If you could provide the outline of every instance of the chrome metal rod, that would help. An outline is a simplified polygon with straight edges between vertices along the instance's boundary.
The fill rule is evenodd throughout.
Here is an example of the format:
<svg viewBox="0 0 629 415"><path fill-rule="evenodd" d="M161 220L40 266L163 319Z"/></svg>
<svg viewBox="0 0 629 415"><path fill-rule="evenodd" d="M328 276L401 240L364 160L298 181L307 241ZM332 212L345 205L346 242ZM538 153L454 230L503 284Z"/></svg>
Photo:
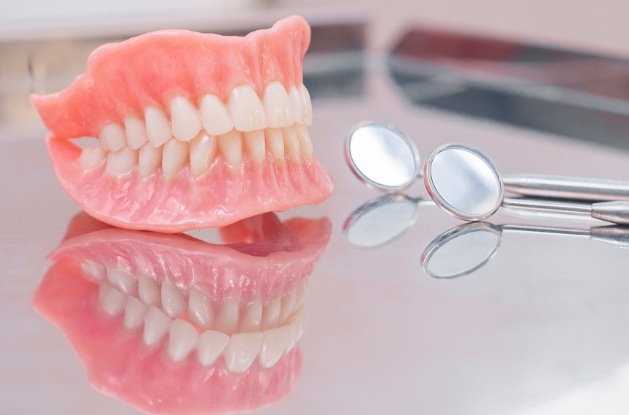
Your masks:
<svg viewBox="0 0 629 415"><path fill-rule="evenodd" d="M522 174L520 175L511 175L503 177L504 188L506 192L518 195L551 198L555 198L593 201L629 201L629 182L609 180L557 176L531 175Z"/></svg>
<svg viewBox="0 0 629 415"><path fill-rule="evenodd" d="M520 198L505 198L502 203L503 207L536 211L589 216L593 218L613 223L625 225L629 225L629 202L618 201L604 202L600 202L591 204L583 203L573 203L557 201Z"/></svg>

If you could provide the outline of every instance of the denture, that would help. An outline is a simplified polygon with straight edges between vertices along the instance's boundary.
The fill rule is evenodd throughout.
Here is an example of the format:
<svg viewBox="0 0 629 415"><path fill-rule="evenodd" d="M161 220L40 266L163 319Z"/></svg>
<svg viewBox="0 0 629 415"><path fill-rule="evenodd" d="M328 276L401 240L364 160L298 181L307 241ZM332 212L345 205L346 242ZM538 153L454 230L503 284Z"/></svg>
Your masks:
<svg viewBox="0 0 629 415"><path fill-rule="evenodd" d="M272 404L290 393L300 373L301 355L298 344L304 329L304 309L308 277L329 241L331 228L329 220L292 218L282 223L275 214L268 213L219 229L227 245L210 244L184 235L155 234L112 228L100 229L83 234L72 231L52 255L53 263L33 298L34 308L62 330L87 368L92 387L103 393L113 396L147 413L209 414L251 411Z"/></svg>
<svg viewBox="0 0 629 415"><path fill-rule="evenodd" d="M310 41L310 28L303 18L294 16L279 21L272 28L253 32L244 37L231 37L177 30L153 32L118 43L99 47L88 59L87 70L63 91L45 96L32 95L31 99L50 132L46 140L57 176L63 188L80 207L95 218L122 228L174 232L197 228L221 226L267 211L283 211L302 204L317 204L328 198L332 190L331 178L313 155L313 146L307 127L313 120L309 93L303 84L302 62ZM95 145L79 146L71 141L88 137Z"/></svg>

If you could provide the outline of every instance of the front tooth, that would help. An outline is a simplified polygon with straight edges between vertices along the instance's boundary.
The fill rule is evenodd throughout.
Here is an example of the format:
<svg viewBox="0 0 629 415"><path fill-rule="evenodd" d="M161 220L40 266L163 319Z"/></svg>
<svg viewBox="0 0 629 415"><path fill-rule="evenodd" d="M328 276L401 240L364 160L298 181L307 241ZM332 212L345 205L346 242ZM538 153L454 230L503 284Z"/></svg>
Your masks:
<svg viewBox="0 0 629 415"><path fill-rule="evenodd" d="M284 87L280 82L275 81L268 84L264 92L263 101L268 127L276 128L289 126L295 123L295 117L292 106L291 100Z"/></svg>
<svg viewBox="0 0 629 415"><path fill-rule="evenodd" d="M242 85L233 89L228 100L228 107L235 129L242 131L252 131L267 128L267 123L264 108L258 96L254 90L250 85Z"/></svg>
<svg viewBox="0 0 629 415"><path fill-rule="evenodd" d="M263 345L260 352L259 359L260 364L265 368L269 368L275 365L279 360L283 354L287 351L290 339L289 338L289 329L285 326L284 326L264 331L264 338Z"/></svg>
<svg viewBox="0 0 629 415"><path fill-rule="evenodd" d="M100 167L103 163L107 154L103 148L99 147L86 147L81 151L80 161L84 168L89 170L94 169Z"/></svg>
<svg viewBox="0 0 629 415"><path fill-rule="evenodd" d="M139 172L142 177L147 177L156 171L160 167L162 159L162 147L156 148L149 142L148 142L140 148L138 154L139 162Z"/></svg>
<svg viewBox="0 0 629 415"><path fill-rule="evenodd" d="M228 165L233 169L236 170L240 168L242 159L242 144L241 135L237 130L232 130L226 134L218 136L218 145L223 156Z"/></svg>
<svg viewBox="0 0 629 415"><path fill-rule="evenodd" d="M151 306L161 306L160 296L161 297L160 289L156 281L149 277L145 275L140 275L138 278L138 285L139 297L146 305Z"/></svg>
<svg viewBox="0 0 629 415"><path fill-rule="evenodd" d="M290 158L288 159L297 160L300 158L300 150L298 138L296 132L294 128L283 128L284 136L284 150L285 154Z"/></svg>
<svg viewBox="0 0 629 415"><path fill-rule="evenodd" d="M305 124L307 120L306 107L304 100L304 96L299 88L295 86L291 86L289 90L289 96L293 110L294 114L295 122L301 124Z"/></svg>
<svg viewBox="0 0 629 415"><path fill-rule="evenodd" d="M267 129L265 132L265 143L266 147L271 153L276 160L284 160L284 146L283 129Z"/></svg>
<svg viewBox="0 0 629 415"><path fill-rule="evenodd" d="M124 174L130 171L136 163L138 158L138 152L129 148L130 147L125 147L117 151L109 153L107 159L107 170L115 174Z"/></svg>
<svg viewBox="0 0 629 415"><path fill-rule="evenodd" d="M201 121L196 108L186 98L178 96L172 99L169 104L171 117L171 126L173 135L180 141L188 142L194 138L199 132L201 128Z"/></svg>
<svg viewBox="0 0 629 415"><path fill-rule="evenodd" d="M161 288L161 297L162 307L167 314L173 318L177 318L181 317L185 314L187 306L186 300L183 293L177 288L177 286L167 281L163 281Z"/></svg>
<svg viewBox="0 0 629 415"><path fill-rule="evenodd" d="M247 370L256 358L262 347L264 338L263 337L263 333L258 332L256 333L239 333L232 335L230 340L223 354L228 370L234 373L242 373Z"/></svg>
<svg viewBox="0 0 629 415"><path fill-rule="evenodd" d="M114 152L119 150L127 146L127 144L124 130L120 124L114 123L108 123L103 126L100 131L99 135L100 145L104 150Z"/></svg>
<svg viewBox="0 0 629 415"><path fill-rule="evenodd" d="M156 148L162 145L172 137L170 126L166 115L158 108L148 106L145 110L146 131L149 142Z"/></svg>
<svg viewBox="0 0 629 415"><path fill-rule="evenodd" d="M111 316L115 316L121 313L124 309L126 298L125 294L113 287L107 282L102 282L99 287L99 300L102 308L105 313Z"/></svg>
<svg viewBox="0 0 629 415"><path fill-rule="evenodd" d="M128 295L135 295L137 291L136 281L134 277L128 272L122 269L113 268L109 268L107 271L107 277L111 285Z"/></svg>
<svg viewBox="0 0 629 415"><path fill-rule="evenodd" d="M208 170L215 158L216 154L217 140L215 136L211 136L203 132L201 132L197 137L190 142L190 169L193 176L198 176Z"/></svg>
<svg viewBox="0 0 629 415"><path fill-rule="evenodd" d="M124 120L126 136L129 148L136 150L143 146L148 140L146 129L144 121L139 119L135 117L128 117Z"/></svg>
<svg viewBox="0 0 629 415"><path fill-rule="evenodd" d="M128 296L126 302L123 324L126 329L131 330L141 327L144 321L144 318L148 307L137 298L132 296Z"/></svg>
<svg viewBox="0 0 629 415"><path fill-rule="evenodd" d="M264 329L276 326L279 320L281 309L281 298L276 298L269 303L268 303L264 309L262 322L262 326Z"/></svg>
<svg viewBox="0 0 629 415"><path fill-rule="evenodd" d="M204 331L199 338L198 343L197 350L199 363L204 366L212 365L221 354L230 341L230 336L224 333L212 330Z"/></svg>
<svg viewBox="0 0 629 415"><path fill-rule="evenodd" d="M168 178L172 177L180 171L185 166L188 154L188 144L177 140L173 138L168 141L164 146L162 158L162 172L164 176Z"/></svg>
<svg viewBox="0 0 629 415"><path fill-rule="evenodd" d="M218 311L215 322L215 329L228 334L235 332L238 326L240 302L238 298L231 298L224 300Z"/></svg>
<svg viewBox="0 0 629 415"><path fill-rule="evenodd" d="M232 120L225 106L217 96L209 94L202 97L200 112L204 130L209 134L214 135L218 135L226 133L233 129L233 125Z"/></svg>
<svg viewBox="0 0 629 415"><path fill-rule="evenodd" d="M301 124L308 125L312 125L312 107L311 98L309 92L303 84L299 88L301 93L302 99L302 104L304 107L304 111L305 115L304 120Z"/></svg>
<svg viewBox="0 0 629 415"><path fill-rule="evenodd" d="M309 133L307 127L301 125L297 125L294 127L297 136L300 150L301 154L304 158L311 158L313 153L313 147Z"/></svg>
<svg viewBox="0 0 629 415"><path fill-rule="evenodd" d="M197 342L199 336L195 327L190 323L184 320L178 319L170 323L168 349L168 353L171 359L176 362L184 360L194 348Z"/></svg>
<svg viewBox="0 0 629 415"><path fill-rule="evenodd" d="M266 153L264 133L263 129L252 132L248 132L244 134L244 146L248 153L255 162L259 164L263 163Z"/></svg>
<svg viewBox="0 0 629 415"><path fill-rule="evenodd" d="M262 318L262 305L260 301L255 301L250 303L244 308L243 313L241 319L240 332L251 332L260 330L261 326Z"/></svg>
<svg viewBox="0 0 629 415"><path fill-rule="evenodd" d="M295 291L296 293L296 301L295 308L298 308L302 306L305 302L307 296L308 288L308 281L307 279L298 285L298 286Z"/></svg>
<svg viewBox="0 0 629 415"><path fill-rule="evenodd" d="M282 300L281 306L280 319L281 321L285 321L295 310L296 302L296 294L295 290L291 290L290 292L285 295Z"/></svg>
<svg viewBox="0 0 629 415"><path fill-rule="evenodd" d="M170 322L170 318L161 310L153 306L150 306L145 316L144 323L143 339L145 344L149 346L157 345L168 330Z"/></svg>
<svg viewBox="0 0 629 415"><path fill-rule="evenodd" d="M193 287L190 288L188 313L191 320L200 327L204 328L208 328L212 326L214 321L214 313L211 301L204 293Z"/></svg>

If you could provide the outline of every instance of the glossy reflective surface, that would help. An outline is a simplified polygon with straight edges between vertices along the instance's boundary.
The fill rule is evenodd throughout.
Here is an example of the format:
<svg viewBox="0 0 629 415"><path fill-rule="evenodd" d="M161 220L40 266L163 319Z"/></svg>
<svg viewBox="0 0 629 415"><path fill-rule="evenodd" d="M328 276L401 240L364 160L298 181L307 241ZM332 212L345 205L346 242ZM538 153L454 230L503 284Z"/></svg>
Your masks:
<svg viewBox="0 0 629 415"><path fill-rule="evenodd" d="M322 98L314 101L315 121L311 129L315 153L335 179L335 191L330 200L318 206L306 206L278 214L279 220L329 218L331 239L308 278L306 327L299 342L302 369L290 392L255 414L347 414L420 413L446 415L534 415L615 414L629 412L629 309L628 250L585 237L503 232L500 247L490 261L467 277L443 280L429 277L422 269L421 254L434 239L461 222L433 206L418 206L417 222L389 242L373 249L356 249L343 234L343 225L353 210L380 195L358 182L343 161L343 141L350 130L364 119L383 119L413 134L415 143L424 154L455 138L488 152L503 174L533 172L583 177L585 165L590 177L626 180L629 155L617 150L488 123L407 106L382 72L369 72L363 95ZM0 144L0 178L4 196L0 202L0 281L0 357L3 413L66 415L70 413L135 415L143 412L121 400L99 392L68 336L33 308L34 296L55 262L47 256L60 245L78 208L57 185L42 140L43 128L32 125L39 130L23 140L9 140ZM587 228L602 224L589 219L506 215L501 208L491 219L494 224ZM191 231L190 236L212 244L225 245L217 230ZM183 398L190 384L181 382L176 392ZM382 218L385 223L397 223L393 211ZM414 196L428 198L419 185Z"/></svg>

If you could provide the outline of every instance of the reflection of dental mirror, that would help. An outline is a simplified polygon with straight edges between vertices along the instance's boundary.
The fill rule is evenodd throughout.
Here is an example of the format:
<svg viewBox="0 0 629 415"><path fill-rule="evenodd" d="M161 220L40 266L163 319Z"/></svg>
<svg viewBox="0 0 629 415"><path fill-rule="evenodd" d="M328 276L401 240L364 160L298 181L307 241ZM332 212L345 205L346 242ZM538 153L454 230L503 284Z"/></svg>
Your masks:
<svg viewBox="0 0 629 415"><path fill-rule="evenodd" d="M493 162L480 151L461 144L449 144L435 150L424 167L424 182L427 190L434 201L445 211L461 219L471 221L484 219L492 215L500 206L541 211L585 215L598 219L619 224L629 224L629 202L574 203L558 201L520 198L505 198L502 181Z"/></svg>
<svg viewBox="0 0 629 415"><path fill-rule="evenodd" d="M393 127L382 123L368 123L355 128L346 139L345 146L345 158L354 173L360 180L373 187L389 192L393 192L406 188L416 180L421 171L419 152L414 144L404 134Z"/></svg>
<svg viewBox="0 0 629 415"><path fill-rule="evenodd" d="M422 204L432 204L432 201L416 199L401 195L387 195L365 204L354 210L346 220L343 227L343 231L348 241L354 246L361 248L372 248L383 245L393 240L401 235L414 224L417 218L417 207Z"/></svg>
<svg viewBox="0 0 629 415"><path fill-rule="evenodd" d="M500 244L502 235L504 232L517 233L558 235L576 237L584 237L620 247L629 247L629 228L620 226L593 227L588 230L554 227L543 227L520 225L495 225L485 222L475 222L464 224L446 231L430 243L421 256L422 266L426 274L434 278L443 279L455 278L471 274L486 264L495 254Z"/></svg>

